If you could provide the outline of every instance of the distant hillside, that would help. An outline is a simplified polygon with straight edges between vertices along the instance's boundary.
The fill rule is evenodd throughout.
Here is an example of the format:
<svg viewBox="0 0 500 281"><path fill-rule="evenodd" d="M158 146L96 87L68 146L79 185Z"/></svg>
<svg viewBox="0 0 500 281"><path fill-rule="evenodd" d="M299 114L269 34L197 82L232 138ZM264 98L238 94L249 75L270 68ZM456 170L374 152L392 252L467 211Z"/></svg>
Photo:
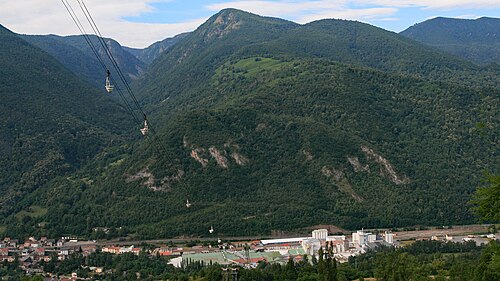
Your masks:
<svg viewBox="0 0 500 281"><path fill-rule="evenodd" d="M292 231L320 224L331 224L346 228L424 225L443 225L474 222L474 217L466 206L475 187L479 185L484 170L498 172L499 92L500 78L494 68L483 69L471 63L415 42L400 35L358 22L329 20L300 25L285 20L263 17L228 8L217 14L154 61L149 70L135 85L141 100L152 113L149 118L157 123L159 147L143 141L133 154L121 153L97 156L70 178L59 177L25 199L22 203L28 207L32 201L48 209L48 213L35 219L32 223L46 222L46 228L32 230L38 234L70 234L105 238L105 233L96 233L93 229L110 228L108 236L129 235L139 238L187 236L207 236L209 227L214 226L217 236L267 234L277 231ZM11 235L24 233L30 227L11 216L13 223L6 229ZM187 198L193 203L190 209L184 206ZM64 224L57 223L62 215L66 218ZM50 195L57 191L60 196L56 199Z"/></svg>
<svg viewBox="0 0 500 281"><path fill-rule="evenodd" d="M475 20L437 17L415 25L400 33L402 35L428 45L436 47L442 50L480 64L484 64L493 62L500 63L500 19L483 17Z"/></svg>
<svg viewBox="0 0 500 281"><path fill-rule="evenodd" d="M0 25L0 96L2 100L0 107L0 218L20 207L19 202L25 195L42 186L52 178L74 171L83 163L113 143L118 145L128 138L125 133L133 127L124 109L109 99L102 91L98 91L65 68L55 59L45 52L33 46L5 28Z"/></svg>
<svg viewBox="0 0 500 281"><path fill-rule="evenodd" d="M22 38L37 47L45 51L50 54L71 71L93 85L100 89L103 88L104 82L106 75L94 54L83 36L68 36L64 37L53 35L21 35ZM126 78L130 82L138 78L145 71L146 65L127 51L117 42L111 39L105 38L105 42L112 53ZM112 63L107 59L104 49L96 37L92 35L90 38L108 67L113 72Z"/></svg>
<svg viewBox="0 0 500 281"><path fill-rule="evenodd" d="M145 99L150 104L160 102L181 92L186 89L201 85L210 77L210 73L233 56L239 57L265 55L295 58L317 58L391 72L444 81L467 81L467 83L484 86L492 83L490 79L471 78L470 72L480 69L471 63L437 51L433 48L414 43L414 41L399 35L364 23L340 20L323 20L301 25L278 19L261 17L240 11L227 9L214 16L155 61L144 78L138 81L138 87L145 95Z"/></svg>
<svg viewBox="0 0 500 281"><path fill-rule="evenodd" d="M213 71L231 56L243 47L279 38L286 31L299 26L295 23L281 19L262 17L252 14L232 9L227 9L213 16L192 33L188 34L185 38L154 61L144 79L139 80L136 87L141 90L147 104L155 104L188 89L203 85L212 75Z"/></svg>
<svg viewBox="0 0 500 281"><path fill-rule="evenodd" d="M152 62L164 52L171 48L181 40L185 38L190 33L183 33L170 38L165 39L161 41L155 43L144 49L139 49L126 47L122 47L133 55L138 59L143 62L147 65L151 64Z"/></svg>

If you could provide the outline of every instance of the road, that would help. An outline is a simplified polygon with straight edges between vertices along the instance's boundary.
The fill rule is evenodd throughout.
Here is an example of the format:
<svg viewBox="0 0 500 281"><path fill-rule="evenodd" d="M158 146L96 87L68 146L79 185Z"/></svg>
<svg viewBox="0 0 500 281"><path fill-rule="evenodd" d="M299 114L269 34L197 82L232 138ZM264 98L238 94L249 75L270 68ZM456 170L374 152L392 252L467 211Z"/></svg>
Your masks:
<svg viewBox="0 0 500 281"><path fill-rule="evenodd" d="M218 240L219 238L226 241L251 241L264 239L283 238L293 238L281 236L279 237L246 236L232 237L220 237L214 236L212 237L193 237L179 238L163 239L141 240L103 240L94 242L92 241L80 241L76 243L69 243L65 245L77 246L94 245L103 246L118 245L116 246L131 245L140 245L144 243L156 245L164 245L170 242L176 244L180 244L193 241L209 242ZM446 234L453 236L475 234L482 234L487 233L489 225L483 224L485 225L475 225L453 226L449 229L437 229L437 228L426 230L402 231L394 232L396 240L407 240L429 238L433 236L445 236ZM373 230L364 230L367 231L375 231Z"/></svg>

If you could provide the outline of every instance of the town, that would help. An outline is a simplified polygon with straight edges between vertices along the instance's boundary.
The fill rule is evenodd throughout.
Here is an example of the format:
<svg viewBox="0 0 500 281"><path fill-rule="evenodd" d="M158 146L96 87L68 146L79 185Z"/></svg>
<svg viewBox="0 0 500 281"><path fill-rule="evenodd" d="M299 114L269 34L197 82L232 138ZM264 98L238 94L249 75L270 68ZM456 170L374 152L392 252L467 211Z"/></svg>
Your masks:
<svg viewBox="0 0 500 281"><path fill-rule="evenodd" d="M0 241L0 262L15 264L28 275L45 274L57 280L81 280L75 272L70 276L51 276L51 272L45 272L42 265L52 261L62 262L73 254L79 253L85 257L97 252L108 253L114 255L130 254L168 257L169 263L175 267L181 267L186 264L196 262L207 265L216 264L223 266L238 266L248 268L256 268L260 262L277 263L285 264L291 259L297 262L317 258L320 249L330 248L337 262L347 262L349 258L365 253L371 249L376 249L380 247L399 247L408 242L400 239L399 235L407 239L401 232L395 233L387 230L381 231L371 231L359 230L348 235L330 235L327 229L318 229L312 231L311 235L306 237L267 239L248 241L230 241L218 239L214 241L190 241L176 244L172 243L146 244L140 246L128 245L124 243L109 244L109 241L80 241L76 238L66 237L55 239L29 237L26 241L21 241L7 237ZM458 242L473 242L477 245L487 244L491 240L497 239L494 234L450 236L449 231L442 230L433 232L432 236L423 238L417 235L415 240L436 240ZM100 267L88 267L88 271L95 275L106 274L105 268Z"/></svg>

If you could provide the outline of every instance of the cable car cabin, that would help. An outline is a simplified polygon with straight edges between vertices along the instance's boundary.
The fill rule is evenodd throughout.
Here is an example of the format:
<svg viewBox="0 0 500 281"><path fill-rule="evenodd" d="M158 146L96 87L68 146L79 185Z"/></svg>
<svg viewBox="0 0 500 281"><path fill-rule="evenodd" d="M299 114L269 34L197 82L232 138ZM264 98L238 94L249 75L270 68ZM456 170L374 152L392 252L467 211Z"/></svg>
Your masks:
<svg viewBox="0 0 500 281"><path fill-rule="evenodd" d="M212 225L210 229L209 228L209 232L211 235L214 231L214 230Z"/></svg>
<svg viewBox="0 0 500 281"><path fill-rule="evenodd" d="M186 205L187 208L190 208L192 204L188 201L190 200L187 200L185 205Z"/></svg>
<svg viewBox="0 0 500 281"><path fill-rule="evenodd" d="M144 120L144 128L141 128L140 130L143 136L146 136L148 134L149 130L149 128L147 120Z"/></svg>
<svg viewBox="0 0 500 281"><path fill-rule="evenodd" d="M106 81L105 87L107 92L110 93L113 91L114 87L110 82L109 77L108 78L107 76Z"/></svg>
<svg viewBox="0 0 500 281"><path fill-rule="evenodd" d="M111 83L110 78L110 72L108 69L106 73L107 75L105 85L106 90L109 94L110 93L113 91L114 87Z"/></svg>

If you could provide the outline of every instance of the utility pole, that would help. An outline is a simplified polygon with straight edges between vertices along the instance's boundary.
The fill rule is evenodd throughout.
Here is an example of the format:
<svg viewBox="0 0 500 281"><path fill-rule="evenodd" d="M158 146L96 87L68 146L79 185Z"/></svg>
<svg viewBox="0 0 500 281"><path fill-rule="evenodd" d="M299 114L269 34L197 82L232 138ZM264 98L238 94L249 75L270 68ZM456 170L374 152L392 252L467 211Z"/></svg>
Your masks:
<svg viewBox="0 0 500 281"><path fill-rule="evenodd" d="M222 281L238 281L238 268L222 268Z"/></svg>

